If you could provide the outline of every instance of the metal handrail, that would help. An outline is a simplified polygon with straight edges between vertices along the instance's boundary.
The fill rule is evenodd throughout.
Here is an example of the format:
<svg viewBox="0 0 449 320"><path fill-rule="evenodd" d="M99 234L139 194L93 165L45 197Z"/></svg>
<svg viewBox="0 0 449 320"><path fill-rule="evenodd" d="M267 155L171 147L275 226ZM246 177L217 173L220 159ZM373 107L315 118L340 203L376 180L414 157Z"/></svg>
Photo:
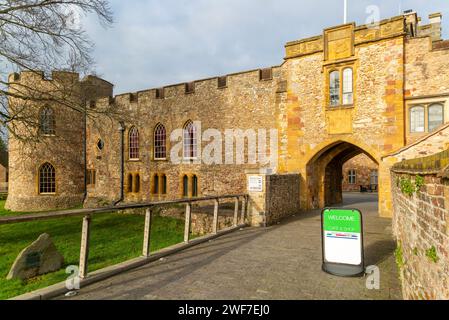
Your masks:
<svg viewBox="0 0 449 320"><path fill-rule="evenodd" d="M145 215L144 236L142 255L145 257L150 257L151 225L153 208L176 204L186 204L185 215L185 221L184 242L189 244L190 238L192 204L207 201L214 201L214 216L213 220L212 233L216 235L218 231L219 204L220 200L234 199L235 202L233 227L239 226L239 201L241 200L242 204L241 208L240 225L244 225L250 197L246 194L237 194L235 195L212 196L197 198L193 198L155 202L122 205L110 207L87 209L82 209L58 211L51 212L30 214L17 216L3 217L0 218L0 225L12 224L35 221L49 220L68 217L83 216L79 266L79 277L84 280L88 274L88 264L91 223L92 217L96 214L113 213L119 211L130 209L146 209Z"/></svg>

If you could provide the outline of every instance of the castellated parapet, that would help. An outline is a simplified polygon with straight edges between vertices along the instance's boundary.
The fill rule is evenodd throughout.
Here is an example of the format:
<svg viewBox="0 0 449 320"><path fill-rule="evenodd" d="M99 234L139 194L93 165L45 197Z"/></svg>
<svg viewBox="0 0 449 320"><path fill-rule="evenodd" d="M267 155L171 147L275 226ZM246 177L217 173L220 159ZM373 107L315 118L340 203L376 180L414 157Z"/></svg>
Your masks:
<svg viewBox="0 0 449 320"><path fill-rule="evenodd" d="M9 185L9 194L6 204L6 208L15 211L37 211L73 207L81 204L84 197L84 182L85 174L84 147L85 125L83 108L87 100L112 94L112 85L105 81L91 75L80 81L78 73L57 71L53 72L50 79L46 79L43 72L25 71L19 74L15 73L9 76L10 92L15 93L20 96L31 96L34 102L27 101L18 97L9 99L9 108L12 115L19 112L27 121L17 121L13 123L16 132L20 139L11 134L9 141L10 180ZM39 189L39 171L41 166L46 163L52 164L56 171L56 191L51 194L43 194ZM39 115L43 107L49 107L53 112L55 123L55 133L47 135L39 134ZM62 100L66 106L61 105Z"/></svg>
<svg viewBox="0 0 449 320"><path fill-rule="evenodd" d="M210 165L189 163L173 164L170 157L170 150L176 143L170 141L170 135L174 130L182 128L189 119L202 124L201 132L213 128L224 134L226 129L268 129L277 129L277 106L280 96L285 90L281 66L260 70L255 70L227 75L225 83L222 76L194 81L194 86L183 83L165 86L161 95L161 89L152 89L97 99L88 105L100 110L110 108L124 113L125 126L124 167L124 202L154 201L183 198L182 179L184 175L191 176L195 175L199 178L198 195L202 196L241 193L246 192L246 170L256 170L260 168L260 164L222 164ZM121 134L118 121L101 121L100 126L95 119L89 119L87 138L88 170L96 170L96 184L88 186L88 206L115 202L120 200L120 176L121 172L120 155ZM154 160L154 129L159 122L165 126L167 134L167 159ZM139 130L139 145L140 153L139 160L129 160L128 135L133 126ZM167 194L154 192L154 175L167 175ZM140 176L140 192L129 192L131 188L128 184L128 175ZM101 151L97 145L98 140L103 140L104 147ZM199 140L203 149L209 142Z"/></svg>

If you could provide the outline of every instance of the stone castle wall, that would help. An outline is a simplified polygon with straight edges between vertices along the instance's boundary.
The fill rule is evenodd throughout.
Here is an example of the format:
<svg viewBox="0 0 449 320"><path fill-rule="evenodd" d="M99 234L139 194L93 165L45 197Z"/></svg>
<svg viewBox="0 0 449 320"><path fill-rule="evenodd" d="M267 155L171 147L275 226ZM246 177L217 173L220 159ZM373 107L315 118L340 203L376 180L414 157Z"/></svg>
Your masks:
<svg viewBox="0 0 449 320"><path fill-rule="evenodd" d="M224 138L225 130L268 129L276 129L276 95L281 77L281 68L273 68L273 79L261 80L259 70L227 76L227 88L217 88L217 78L195 81L195 92L186 94L184 84L165 87L164 99L156 99L156 90L150 90L137 93L117 96L113 99L103 99L96 102L95 108L105 108L110 104L121 110L126 110L125 135L125 179L130 174L140 174L141 186L139 193L125 192L125 202L152 201L182 197L182 177L186 174L190 176L195 175L199 178L199 196L246 193L245 170L263 167L258 164L218 164L210 165L186 163L174 164L170 154L171 147L179 142L170 141L170 134L177 129L181 129L188 120L201 124L200 135L208 129L218 129ZM120 140L119 123L105 118L89 120L87 140L88 168L96 170L96 184L87 188L90 203L113 202L120 198ZM153 155L154 129L158 123L164 124L167 132L167 160L155 160ZM139 129L140 157L138 161L128 160L128 138L129 130L134 126ZM151 194L155 174L167 175L167 195ZM97 148L98 139L103 139L105 147L102 151ZM222 160L225 159L225 146L223 142ZM203 149L210 141L201 141Z"/></svg>
<svg viewBox="0 0 449 320"><path fill-rule="evenodd" d="M419 158L405 161L394 166L392 176L394 207L393 229L398 242L398 249L396 254L401 276L403 291L403 296L407 299L449 299L449 220L449 150L426 158Z"/></svg>

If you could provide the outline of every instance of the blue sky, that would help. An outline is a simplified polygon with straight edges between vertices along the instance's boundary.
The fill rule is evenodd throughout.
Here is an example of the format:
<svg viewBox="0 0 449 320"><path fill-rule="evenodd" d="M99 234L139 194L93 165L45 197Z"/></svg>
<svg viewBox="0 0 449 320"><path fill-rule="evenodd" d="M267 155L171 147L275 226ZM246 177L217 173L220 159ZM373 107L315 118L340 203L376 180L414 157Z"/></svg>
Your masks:
<svg viewBox="0 0 449 320"><path fill-rule="evenodd" d="M95 69L98 74L115 85L115 93L129 92L251 69L282 64L285 42L321 34L323 28L343 23L343 0L143 0L111 0L111 5L114 12L115 24L110 28L104 29L92 18L85 19L85 27L96 46L94 56L96 63ZM449 0L349 0L348 21L355 21L358 25L366 22L368 15L365 9L371 5L378 5L382 19L398 15L400 10L415 9L426 24L430 13L439 12L443 14L444 38L449 38Z"/></svg>

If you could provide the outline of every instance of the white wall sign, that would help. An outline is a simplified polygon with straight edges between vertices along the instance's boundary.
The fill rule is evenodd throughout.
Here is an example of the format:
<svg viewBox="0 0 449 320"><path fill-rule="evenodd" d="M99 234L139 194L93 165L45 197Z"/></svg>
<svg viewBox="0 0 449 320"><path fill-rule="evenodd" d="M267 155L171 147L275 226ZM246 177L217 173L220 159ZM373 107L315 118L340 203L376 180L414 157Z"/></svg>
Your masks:
<svg viewBox="0 0 449 320"><path fill-rule="evenodd" d="M263 192L263 177L261 176L249 176L248 181L248 191L253 192Z"/></svg>

